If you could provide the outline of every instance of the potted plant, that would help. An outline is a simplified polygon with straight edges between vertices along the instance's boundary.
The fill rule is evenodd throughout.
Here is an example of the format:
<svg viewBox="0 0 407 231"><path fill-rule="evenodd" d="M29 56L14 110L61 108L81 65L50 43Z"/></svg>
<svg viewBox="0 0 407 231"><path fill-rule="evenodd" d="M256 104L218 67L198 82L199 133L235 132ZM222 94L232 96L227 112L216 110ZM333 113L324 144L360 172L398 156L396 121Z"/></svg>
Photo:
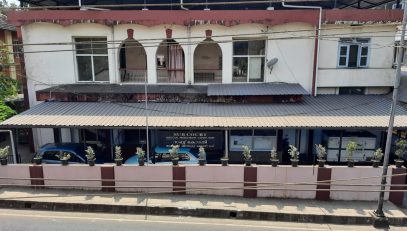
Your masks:
<svg viewBox="0 0 407 231"><path fill-rule="evenodd" d="M348 167L354 167L354 164L353 155L356 150L358 146L358 144L354 141L349 141L346 147L347 156L346 158L348 162Z"/></svg>
<svg viewBox="0 0 407 231"><path fill-rule="evenodd" d="M61 153L57 155L56 155L60 160L62 165L64 166L68 165L69 162L68 162L71 157L71 155L67 152L63 152Z"/></svg>
<svg viewBox="0 0 407 231"><path fill-rule="evenodd" d="M37 152L34 156L33 160L34 162L34 164L39 165L42 163L42 155L41 155L38 153Z"/></svg>
<svg viewBox="0 0 407 231"><path fill-rule="evenodd" d="M138 158L139 167L140 166L144 166L145 162L145 152L141 147L137 147L136 150L136 154Z"/></svg>
<svg viewBox="0 0 407 231"><path fill-rule="evenodd" d="M373 167L375 168L379 167L379 163L380 163L383 156L384 155L381 148L380 148L376 149L376 150L373 155L372 164L373 162Z"/></svg>
<svg viewBox="0 0 407 231"><path fill-rule="evenodd" d="M397 150L395 151L395 155L399 158L395 160L395 163L397 168L401 168L404 162L403 158L402 160L403 155L407 153L406 149L407 147L407 140L405 139L398 139L396 143Z"/></svg>
<svg viewBox="0 0 407 231"><path fill-rule="evenodd" d="M224 166L228 166L228 156L227 158L225 154L221 159L221 165Z"/></svg>
<svg viewBox="0 0 407 231"><path fill-rule="evenodd" d="M92 147L91 146L87 146L87 149L85 151L85 155L87 159L89 166L94 166L95 164L96 156L95 158L95 153Z"/></svg>
<svg viewBox="0 0 407 231"><path fill-rule="evenodd" d="M117 166L121 166L123 161L121 147L119 146L115 146L115 162Z"/></svg>
<svg viewBox="0 0 407 231"><path fill-rule="evenodd" d="M273 167L277 167L277 166L279 162L278 154L274 146L272 150L271 149L270 157L271 163Z"/></svg>
<svg viewBox="0 0 407 231"><path fill-rule="evenodd" d="M291 158L290 160L291 160L292 167L296 167L298 166L299 158L299 152L297 148L293 145L289 145L290 148L289 148L288 152Z"/></svg>
<svg viewBox="0 0 407 231"><path fill-rule="evenodd" d="M326 149L323 145L319 144L315 144L317 154L318 158L318 167L324 167L326 160L325 158L327 154Z"/></svg>
<svg viewBox="0 0 407 231"><path fill-rule="evenodd" d="M5 147L0 149L0 159L1 165L7 165L7 160L9 153L9 148L10 148L9 146L5 146Z"/></svg>
<svg viewBox="0 0 407 231"><path fill-rule="evenodd" d="M206 153L205 149L201 146L199 148L199 164L200 166L204 166L206 163Z"/></svg>
<svg viewBox="0 0 407 231"><path fill-rule="evenodd" d="M171 149L169 149L169 151L172 161L173 165L176 166L178 165L179 158L178 153L179 149L179 145L171 145Z"/></svg>
<svg viewBox="0 0 407 231"><path fill-rule="evenodd" d="M242 153L245 161L245 165L247 166L251 166L252 159L251 152L251 151L247 145L243 145L242 147L243 151Z"/></svg>

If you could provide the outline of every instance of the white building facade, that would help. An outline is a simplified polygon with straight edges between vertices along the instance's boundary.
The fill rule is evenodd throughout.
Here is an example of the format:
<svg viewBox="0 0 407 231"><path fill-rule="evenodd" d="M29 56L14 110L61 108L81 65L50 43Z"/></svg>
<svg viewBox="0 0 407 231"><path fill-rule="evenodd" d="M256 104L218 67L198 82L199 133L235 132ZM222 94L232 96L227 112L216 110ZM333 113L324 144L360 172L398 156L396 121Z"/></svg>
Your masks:
<svg viewBox="0 0 407 231"><path fill-rule="evenodd" d="M13 12L9 17L18 27L24 47L29 105L34 108L47 100L70 102L69 96L58 98L53 94L68 88L74 89L68 94L79 95L89 93L80 91L79 87L114 86L118 89L131 89L141 85L160 86L168 90L178 86L204 87L210 89L212 85L245 87L249 85L266 85L296 86L304 91L284 94L248 94L254 98L242 100L253 103L302 103L326 95L331 95L324 103L335 100L334 95L383 95L391 92L395 77L395 71L393 67L394 37L402 14L386 10L372 10L348 11L323 10L322 27L318 28L318 12L311 10L295 10L291 11L234 11L225 12L178 11L174 12L160 11L105 11L101 12L73 11L45 12L42 16L28 12ZM265 153L275 146L284 153L284 141L297 145L302 153L313 152L313 143L329 142L330 130L341 129L341 137L363 136L362 131L369 130L366 138L376 137L374 144L369 143L369 150L383 146L383 133L386 122L384 112L382 122L363 124L356 120L355 125L328 123L320 128L318 118L312 123L264 122L264 125L241 125L242 123L218 125L203 124L187 125L180 124L152 125L157 131L156 140L161 139L159 131L200 130L213 131L220 130L222 135L216 134L213 139L222 137L222 145L216 150L221 154L237 151L242 144L250 144L253 150ZM23 125L7 120L2 126L28 126L33 128L35 146L56 142L83 142L84 134L91 128L95 137L99 134L110 141L110 151L113 145L125 142L124 128L140 129L138 137L146 124L142 122L136 125L83 124L83 128L78 125L44 123ZM302 116L304 112L297 113L296 105L289 105L288 114L278 114L269 116ZM351 106L345 104L344 110L357 108L358 104ZM235 93L224 96L241 100ZM397 127L403 127L404 115L398 122ZM209 101L202 102L211 104L215 100L208 95ZM365 115L356 115L362 121L366 121ZM355 116L352 110L343 116ZM371 103L377 98L363 98ZM74 101L102 101L98 100L80 100L76 97ZM341 110L339 106L329 109L335 111ZM142 102L146 98L139 98L136 102ZM108 133L96 131L104 128ZM136 92L141 97L144 91ZM152 102L161 102L153 97ZM191 112L185 109L184 116ZM214 120L221 115L212 115ZM338 160L344 158L334 154ZM338 132L331 137L339 137ZM350 99L338 97L337 100ZM361 159L366 160L364 152ZM146 143L140 138L139 143Z"/></svg>

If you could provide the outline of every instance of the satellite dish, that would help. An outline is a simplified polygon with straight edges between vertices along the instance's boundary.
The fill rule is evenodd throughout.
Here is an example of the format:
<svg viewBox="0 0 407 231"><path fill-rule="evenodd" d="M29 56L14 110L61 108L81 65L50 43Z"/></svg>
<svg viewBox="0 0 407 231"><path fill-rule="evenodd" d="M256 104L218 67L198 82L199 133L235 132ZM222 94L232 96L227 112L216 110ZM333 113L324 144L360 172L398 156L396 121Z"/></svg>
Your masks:
<svg viewBox="0 0 407 231"><path fill-rule="evenodd" d="M271 69L278 61L278 58L274 58L270 60L269 60L266 65L267 65L267 67Z"/></svg>
<svg viewBox="0 0 407 231"><path fill-rule="evenodd" d="M270 74L272 70L274 65L278 62L278 58L274 58L268 61L267 62L266 64L269 69L270 69Z"/></svg>

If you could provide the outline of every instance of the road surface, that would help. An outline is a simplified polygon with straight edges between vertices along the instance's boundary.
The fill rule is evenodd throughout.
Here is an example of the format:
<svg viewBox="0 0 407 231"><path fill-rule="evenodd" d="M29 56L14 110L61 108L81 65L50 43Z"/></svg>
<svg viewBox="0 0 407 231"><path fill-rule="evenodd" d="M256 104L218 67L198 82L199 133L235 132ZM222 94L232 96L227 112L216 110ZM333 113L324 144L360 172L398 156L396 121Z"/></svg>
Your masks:
<svg viewBox="0 0 407 231"><path fill-rule="evenodd" d="M18 210L0 209L0 231L65 231L131 231L152 231L156 230L175 231L227 231L231 230L236 231L253 231L278 230L282 231L297 230L321 231L330 230L340 231L356 230L360 231L367 230L377 230L370 226L348 226L319 224L301 223L277 222L263 221L253 221L230 219L218 219L162 216L150 216L146 217L142 215L94 213L58 212L50 211ZM396 228L392 227L391 230L404 230L400 227Z"/></svg>

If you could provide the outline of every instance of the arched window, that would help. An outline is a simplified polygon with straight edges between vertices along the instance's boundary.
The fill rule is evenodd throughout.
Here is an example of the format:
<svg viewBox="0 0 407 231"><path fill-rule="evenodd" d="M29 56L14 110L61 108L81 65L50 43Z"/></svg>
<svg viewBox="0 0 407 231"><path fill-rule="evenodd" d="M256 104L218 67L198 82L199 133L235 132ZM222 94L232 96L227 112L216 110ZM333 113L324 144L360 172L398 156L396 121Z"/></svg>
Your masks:
<svg viewBox="0 0 407 231"><path fill-rule="evenodd" d="M157 70L157 83L185 83L185 63L184 52L182 48L175 40L171 39L167 39L161 42L157 50L156 56Z"/></svg>
<svg viewBox="0 0 407 231"><path fill-rule="evenodd" d="M140 43L133 39L126 39L121 45L119 54L120 56L120 70L121 82L145 82L147 75L147 64L146 53L144 47Z"/></svg>
<svg viewBox="0 0 407 231"><path fill-rule="evenodd" d="M194 83L222 83L222 52L220 46L215 42L211 39L208 38L199 44L196 48L194 52Z"/></svg>

